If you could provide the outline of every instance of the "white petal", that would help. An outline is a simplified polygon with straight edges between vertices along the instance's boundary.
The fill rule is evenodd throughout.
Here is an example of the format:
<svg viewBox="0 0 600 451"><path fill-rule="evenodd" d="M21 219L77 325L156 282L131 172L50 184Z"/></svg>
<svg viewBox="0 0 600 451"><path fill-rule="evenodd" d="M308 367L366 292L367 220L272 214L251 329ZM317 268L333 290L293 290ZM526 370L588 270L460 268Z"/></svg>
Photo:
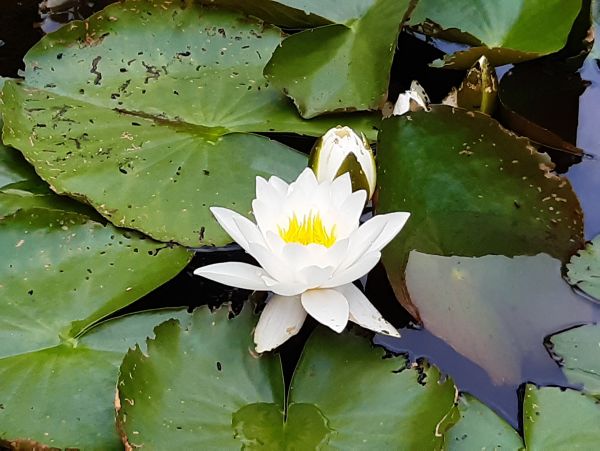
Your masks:
<svg viewBox="0 0 600 451"><path fill-rule="evenodd" d="M239 231L249 244L256 243L265 246L265 242L264 238L257 225L242 215L236 214L231 218Z"/></svg>
<svg viewBox="0 0 600 451"><path fill-rule="evenodd" d="M240 245L243 249L247 251L248 245L248 240L239 228L234 219L234 218L240 220L240 223L244 219L249 222L251 222L238 213L232 210L220 207L211 207L210 210L223 229L229 234L232 239Z"/></svg>
<svg viewBox="0 0 600 451"><path fill-rule="evenodd" d="M267 285L269 290L276 294L284 296L290 296L299 295L311 287L303 282L281 282L273 280L267 280Z"/></svg>
<svg viewBox="0 0 600 451"><path fill-rule="evenodd" d="M368 273L378 262L381 256L381 252L371 252L365 254L361 257L350 267L343 269L337 269L330 281L320 286L326 288L337 287L355 281Z"/></svg>
<svg viewBox="0 0 600 451"><path fill-rule="evenodd" d="M396 337L401 337L396 329L382 317L378 310L373 306L359 288L350 283L336 288L346 298L349 305L350 315L349 319L363 327L378 333Z"/></svg>
<svg viewBox="0 0 600 451"><path fill-rule="evenodd" d="M384 217L386 221L386 225L385 228L378 238L368 250L368 252L375 251L379 251L383 249L400 231L403 228L410 216L410 213L406 212L395 212L391 213L374 216L376 217Z"/></svg>
<svg viewBox="0 0 600 451"><path fill-rule="evenodd" d="M273 176L269 178L268 183L278 192L284 197L287 193L289 186L285 181L276 176Z"/></svg>
<svg viewBox="0 0 600 451"><path fill-rule="evenodd" d="M324 284L330 280L335 269L334 267L321 267L316 265L313 265L302 268L299 272L300 279L312 288L317 288Z"/></svg>
<svg viewBox="0 0 600 451"><path fill-rule="evenodd" d="M345 297L336 290L328 289L314 289L302 293L301 298L302 305L308 314L324 325L339 333L344 329L348 321L349 315L349 307Z"/></svg>
<svg viewBox="0 0 600 451"><path fill-rule="evenodd" d="M224 262L205 266L196 269L193 274L198 275L223 284L240 288L251 290L269 290L263 278L267 275L263 269L246 263L238 262Z"/></svg>
<svg viewBox="0 0 600 451"><path fill-rule="evenodd" d="M315 188L318 184L316 177L314 173L311 168L305 168L295 181L290 184L291 189L292 188L301 186L311 190Z"/></svg>
<svg viewBox="0 0 600 451"><path fill-rule="evenodd" d="M256 199L266 204L271 206L276 205L280 205L284 198L280 191L274 188L271 184L261 177L257 176L256 179Z"/></svg>
<svg viewBox="0 0 600 451"><path fill-rule="evenodd" d="M359 220L364 208L367 197L367 193L363 190L359 190L349 195L339 208L341 218L340 219L336 230L338 234L339 238L346 238L359 227Z"/></svg>
<svg viewBox="0 0 600 451"><path fill-rule="evenodd" d="M397 235L409 218L410 214L403 212L396 212L387 214L377 215L360 226L350 237L350 243L348 248L348 252L342 264L341 268L346 268L354 264L365 253L380 251L386 245Z"/></svg>
<svg viewBox="0 0 600 451"><path fill-rule="evenodd" d="M302 305L300 300L300 296L285 296L273 295L267 303L260 317L254 332L254 341L256 345L256 351L260 353L271 350L279 346L290 338L298 333L304 322L307 314Z"/></svg>
<svg viewBox="0 0 600 451"><path fill-rule="evenodd" d="M262 268L267 272L270 277L280 282L290 282L294 280L294 275L284 261L276 254L269 249L261 245L253 243L250 243L248 253L254 257Z"/></svg>

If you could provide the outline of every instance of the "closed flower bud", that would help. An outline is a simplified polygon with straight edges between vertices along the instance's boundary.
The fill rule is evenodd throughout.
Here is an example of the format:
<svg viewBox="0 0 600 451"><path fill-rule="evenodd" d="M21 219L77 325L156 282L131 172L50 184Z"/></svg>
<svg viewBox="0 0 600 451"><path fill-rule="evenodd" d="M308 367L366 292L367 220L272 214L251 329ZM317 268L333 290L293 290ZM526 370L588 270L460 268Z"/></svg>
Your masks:
<svg viewBox="0 0 600 451"><path fill-rule="evenodd" d="M319 182L331 181L345 173L349 173L354 191L365 190L370 200L374 192L376 181L376 170L374 156L368 142L363 134L358 135L349 127L338 126L329 130L317 141L310 154L309 165Z"/></svg>

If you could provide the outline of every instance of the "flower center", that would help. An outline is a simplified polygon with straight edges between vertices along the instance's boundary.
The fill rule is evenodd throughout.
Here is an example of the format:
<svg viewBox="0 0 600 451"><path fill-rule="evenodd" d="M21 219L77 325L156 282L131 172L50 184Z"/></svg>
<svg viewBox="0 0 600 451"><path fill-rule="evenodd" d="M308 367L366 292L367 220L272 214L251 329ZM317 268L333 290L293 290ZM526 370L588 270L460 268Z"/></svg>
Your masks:
<svg viewBox="0 0 600 451"><path fill-rule="evenodd" d="M284 241L290 243L297 243L305 245L312 244L318 244L326 247L330 247L336 242L335 225L328 231L325 227L319 213L314 214L311 212L299 221L295 213L290 219L287 228L278 227L279 234Z"/></svg>

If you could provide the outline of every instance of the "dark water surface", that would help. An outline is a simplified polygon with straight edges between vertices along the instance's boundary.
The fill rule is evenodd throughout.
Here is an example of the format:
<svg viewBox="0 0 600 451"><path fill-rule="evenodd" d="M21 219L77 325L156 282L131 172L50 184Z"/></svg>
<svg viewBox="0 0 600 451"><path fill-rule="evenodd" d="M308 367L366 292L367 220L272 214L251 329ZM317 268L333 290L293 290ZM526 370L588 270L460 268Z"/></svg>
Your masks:
<svg viewBox="0 0 600 451"><path fill-rule="evenodd" d="M486 403L507 419L515 427L519 427L519 388L523 382L529 381L542 385L568 385L558 365L542 346L544 337L540 336L540 346L534 355L524 355L521 364L521 379L518 383L496 384L482 368L457 352L448 344L425 330L410 325L410 318L395 299L382 268L378 266L368 277L366 290L368 296L388 319L401 329L402 339L377 336L375 342L394 352L408 353L412 359L426 357L454 379L460 389L471 393ZM565 117L564 121L572 121L577 131L576 145L584 150L586 154L581 163L571 166L567 173L581 201L585 214L586 239L590 239L600 233L600 69L595 61L587 61L580 72L583 79L591 81L579 99L579 117ZM5 0L0 7L0 75L14 78L22 67L22 56L45 32L57 28L60 22L84 17L108 4L111 0L71 2L71 7L50 14L46 12L41 15L36 0ZM239 260L248 258L234 246L225 250L200 252L186 269L174 279L126 309L132 311L168 305L186 305L192 307L202 304L218 305L223 302L231 302L239 308L248 295L247 291L228 288L192 275L193 268L206 264L230 259ZM408 88L411 80L418 79L429 93L433 101L440 101L453 85L458 85L465 72L429 68L428 63L444 53L418 38L403 32L393 69L390 98L395 99L398 93ZM284 365L287 375L291 373L304 341L314 324L310 321L300 335L291 340L283 348ZM282 138L273 137L303 150L309 149L311 140L289 136ZM597 314L582 319L582 323L600 318L600 308ZM561 114L561 104L552 106ZM406 61L411 61L411 67L407 67Z"/></svg>

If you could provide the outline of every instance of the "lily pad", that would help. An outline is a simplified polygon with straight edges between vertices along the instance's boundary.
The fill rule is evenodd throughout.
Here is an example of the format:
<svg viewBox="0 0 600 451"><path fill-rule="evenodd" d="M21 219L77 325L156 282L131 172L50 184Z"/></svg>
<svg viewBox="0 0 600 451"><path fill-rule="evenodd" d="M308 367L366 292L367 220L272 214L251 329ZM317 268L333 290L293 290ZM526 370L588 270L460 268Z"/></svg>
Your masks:
<svg viewBox="0 0 600 451"><path fill-rule="evenodd" d="M174 320L156 328L156 339L149 341L147 355L138 349L129 352L124 359L119 380L118 422L125 444L151 449L203 447L258 449L313 449L317 448L374 449L427 446L432 449L439 448L442 440L440 433L448 426L444 421L453 411L455 388L450 380L441 381L438 370L425 366L407 368L404 358L382 359L383 351L372 349L368 341L347 333L340 335L319 329L309 340L293 379L287 408L284 401L284 386L278 356L271 354L253 355L251 333L255 320L247 309L230 321L224 309L212 314L206 308L195 312L190 326L181 328ZM340 386L345 392L340 397Z"/></svg>
<svg viewBox="0 0 600 451"><path fill-rule="evenodd" d="M600 326L596 325L585 325L558 334L551 337L552 351L560 360L563 370L569 381L575 384L581 384L584 391L595 396L600 396Z"/></svg>
<svg viewBox="0 0 600 451"><path fill-rule="evenodd" d="M288 28L301 28L319 26L335 23L346 24L351 21L360 18L377 0L346 0L342 2L335 0L254 0L250 2L243 0L202 0L203 4L216 5L227 8L238 9L250 15L259 17L269 23Z"/></svg>
<svg viewBox="0 0 600 451"><path fill-rule="evenodd" d="M596 449L600 440L600 430L598 426L600 422L600 405L596 399L574 390L568 390L552 387L538 388L532 385L526 385L523 407L523 424L526 449L530 451L544 450L567 450L574 449L591 450Z"/></svg>
<svg viewBox="0 0 600 451"><path fill-rule="evenodd" d="M518 450L523 448L523 442L518 433L492 410L471 395L463 394L459 397L458 406L460 414L460 420L445 434L446 446L448 450L481 450L485 451L506 450Z"/></svg>
<svg viewBox="0 0 600 451"><path fill-rule="evenodd" d="M553 165L547 155L538 153L525 138L520 138L500 127L496 121L483 114L441 105L432 106L430 112L418 111L384 120L378 143L378 183L377 212L411 211L411 217L399 236L383 251L383 261L395 291L401 302L410 308L403 286L403 272L410 250L415 249L429 254L473 256L496 254L511 256L544 252L566 261L583 243L582 213L576 196L567 180L552 173Z"/></svg>
<svg viewBox="0 0 600 451"><path fill-rule="evenodd" d="M317 136L343 120L338 116L309 122L301 118L287 98L262 77L263 68L282 38L281 30L236 13L205 8L200 5L160 0L130 0L110 6L84 22L74 22L43 38L26 56L25 81L7 81L3 90L5 143L19 149L53 190L90 204L114 224L139 230L161 241L174 241L191 246L210 244L221 245L231 241L217 224L207 208L213 205L230 207L247 214L254 194L255 177L276 174L287 180L293 179L307 163L304 156L277 142L248 132L290 132ZM371 117L362 116L353 121L351 114L342 119L353 127L374 133Z"/></svg>
<svg viewBox="0 0 600 451"><path fill-rule="evenodd" d="M507 257L491 255L475 258L428 255L412 251L406 271L406 282L410 296L426 329L449 344L458 352L477 364L487 372L496 385L518 385L523 381L537 376L532 370L553 362L543 345L545 337L557 331L600 319L600 307L576 295L560 277L561 262L547 255Z"/></svg>
<svg viewBox="0 0 600 451"><path fill-rule="evenodd" d="M0 359L0 398L2 405L0 412L0 443L15 449L31 449L32 443L36 443L38 449L52 448L121 450L119 437L114 426L114 389L119 364L128 348L148 337L156 325L170 318L178 318L184 322L188 315L185 310L165 310L141 313L104 322L76 339L71 339L51 347L33 346L28 350L11 356L6 356L8 341L3 337L2 346L3 355ZM32 317L28 326L32 329L49 327L42 323L43 317ZM14 345L14 338L10 343Z"/></svg>
<svg viewBox="0 0 600 451"><path fill-rule="evenodd" d="M118 364L126 348L150 333L157 320L163 320L173 315L157 314L105 323L109 339L102 341L97 334L104 328L90 330L103 319L136 300L174 276L187 264L192 256L183 248L166 246L131 232L124 231L97 222L83 214L59 209L61 203L54 194L48 194L46 208L36 208L26 203L17 205L16 213L0 219L0 246L3 250L3 260L0 266L0 305L2 312L0 319L0 425L0 440L18 444L32 441L55 447L88 447L113 448L116 442L110 401Z"/></svg>
<svg viewBox="0 0 600 451"><path fill-rule="evenodd" d="M587 244L585 248L572 257L567 267L567 276L570 283L596 299L600 300L600 236L596 236L591 242Z"/></svg>
<svg viewBox="0 0 600 451"><path fill-rule="evenodd" d="M274 53L264 72L268 79L293 99L303 117L311 118L324 113L339 111L357 111L380 109L386 101L392 61L400 28L411 6L409 0L376 0L362 17L347 25L335 24L303 31L286 38Z"/></svg>
<svg viewBox="0 0 600 451"><path fill-rule="evenodd" d="M467 69L484 54L494 66L528 60L560 50L566 42L573 23L581 8L581 0L553 0L541 2L536 0L518 0L506 1L484 0L475 1L467 0L420 0L411 17L409 24L413 26L421 24L426 32L455 41L473 45L473 48L446 56L443 61L438 61L436 65L459 69Z"/></svg>

